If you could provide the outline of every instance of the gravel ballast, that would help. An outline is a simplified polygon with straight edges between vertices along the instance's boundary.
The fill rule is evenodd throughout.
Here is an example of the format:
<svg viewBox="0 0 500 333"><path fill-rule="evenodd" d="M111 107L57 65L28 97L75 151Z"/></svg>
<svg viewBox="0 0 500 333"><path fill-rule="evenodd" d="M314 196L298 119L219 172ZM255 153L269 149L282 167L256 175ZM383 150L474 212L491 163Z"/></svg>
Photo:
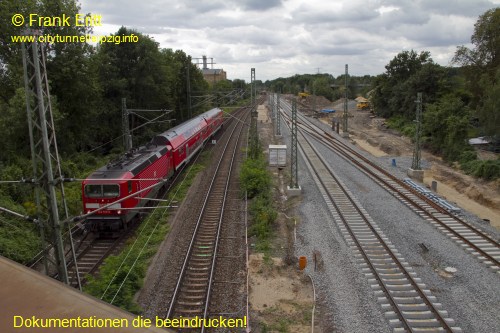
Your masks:
<svg viewBox="0 0 500 333"><path fill-rule="evenodd" d="M410 265L447 311L449 315L464 332L496 332L500 326L498 315L500 300L499 276L423 219L361 172L353 167L341 157L318 144L317 147L343 181ZM297 229L296 255L306 255L311 258L314 251L319 251L321 255L322 267L315 272L309 271L315 281L316 290L319 294L320 304L332 328L337 332L392 332L384 317L366 280L354 262L352 254L337 229L316 186L313 182L299 154L299 180L303 196L302 203L298 210L302 220ZM411 163L411 158L397 158L397 167L391 167L392 157L375 158L353 145L352 147L401 179L405 177L407 164ZM465 212L465 218L498 238L498 232L481 222L472 215ZM316 121L317 125L332 133L328 126ZM288 130L283 131L285 141L289 140ZM446 271L447 267L455 268L457 272L451 273ZM423 160L423 168L429 167Z"/></svg>

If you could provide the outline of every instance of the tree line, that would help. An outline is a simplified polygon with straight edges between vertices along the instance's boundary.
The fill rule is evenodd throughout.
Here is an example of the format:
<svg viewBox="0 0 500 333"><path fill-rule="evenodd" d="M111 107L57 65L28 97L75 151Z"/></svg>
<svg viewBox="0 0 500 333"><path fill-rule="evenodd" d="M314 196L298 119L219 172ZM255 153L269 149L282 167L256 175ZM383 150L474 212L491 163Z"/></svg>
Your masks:
<svg viewBox="0 0 500 333"><path fill-rule="evenodd" d="M354 98L360 95L366 95L371 89L372 82L376 78L370 75L358 76L354 76L348 75L346 88L345 81L345 73L335 77L331 74L325 73L319 73L317 74L297 74L291 77L285 78L281 77L273 80L267 80L262 84L270 91L296 95L301 92L306 92L318 96L322 96L330 100L336 100L345 96L345 89L347 89L347 94L349 98Z"/></svg>
<svg viewBox="0 0 500 333"><path fill-rule="evenodd" d="M476 152L468 143L469 138L480 136L491 142L490 149L498 151L500 143L500 8L494 8L483 13L477 20L471 40L473 48L458 46L452 62L458 67L446 67L438 65L432 60L430 52L424 51L418 53L413 50L400 52L385 66L386 72L376 77L373 84L373 91L371 98L376 114L389 119L389 125L398 129L408 136L413 137L416 105L415 100L418 92L422 92L424 105L423 120L423 146L438 154L451 163L457 162L463 170L476 176L490 180L500 178L500 160L479 161Z"/></svg>
<svg viewBox="0 0 500 333"><path fill-rule="evenodd" d="M344 97L346 88L349 99L360 95L369 97L374 111L377 115L386 118L389 126L414 139L415 129L416 97L419 92L423 94L424 111L423 116L423 143L424 147L442 156L444 160L453 163L457 162L465 172L489 180L500 178L500 160L480 161L475 151L468 143L469 138L483 136L490 142L490 149L499 152L500 146L500 8L495 8L487 11L478 18L471 40L474 47L470 49L464 46L458 46L452 62L453 66L442 66L434 62L429 51L417 52L413 50L399 52L385 67L386 71L378 76L349 76L345 87L345 73L336 77L330 74L299 74L286 78L279 78L263 83L269 91L296 94L300 92L306 92L334 100Z"/></svg>

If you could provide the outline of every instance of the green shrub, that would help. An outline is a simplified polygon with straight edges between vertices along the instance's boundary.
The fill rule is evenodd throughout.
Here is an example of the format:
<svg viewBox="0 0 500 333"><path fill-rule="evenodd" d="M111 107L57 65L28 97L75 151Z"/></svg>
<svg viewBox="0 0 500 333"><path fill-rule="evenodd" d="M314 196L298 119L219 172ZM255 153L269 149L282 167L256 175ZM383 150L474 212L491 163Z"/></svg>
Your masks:
<svg viewBox="0 0 500 333"><path fill-rule="evenodd" d="M462 164L472 161L477 159L477 153L473 150L466 150L461 153L458 159L458 161Z"/></svg>
<svg viewBox="0 0 500 333"><path fill-rule="evenodd" d="M267 163L261 150L258 150L254 156L256 158L247 158L243 164L240 174L241 187L242 191L246 192L248 198L253 200L250 205L249 212L251 219L251 225L249 228L249 234L257 238L255 249L265 254L269 252L271 248L269 240L272 236L273 226L278 214L273 205L271 186L272 184L272 179L267 168Z"/></svg>
<svg viewBox="0 0 500 333"><path fill-rule="evenodd" d="M255 236L259 239L262 240L268 239L271 235L272 231L272 226L277 217L277 213L275 209L270 205L270 201L267 197L267 195L260 195L254 199L250 207L250 213L252 217L252 225L250 228L250 235Z"/></svg>
<svg viewBox="0 0 500 333"><path fill-rule="evenodd" d="M39 233L33 223L16 219L11 219L6 217L0 219L0 254L10 259L23 264L30 262L40 249L40 244Z"/></svg>
<svg viewBox="0 0 500 333"><path fill-rule="evenodd" d="M400 130L407 122L403 116L399 115L398 115L387 119L386 122L388 127L392 129Z"/></svg>
<svg viewBox="0 0 500 333"><path fill-rule="evenodd" d="M488 180L492 180L496 179L500 177L500 160L489 160L485 161L482 161L478 168L475 172L474 175L480 178L482 178Z"/></svg>
<svg viewBox="0 0 500 333"><path fill-rule="evenodd" d="M409 121L401 115L397 115L390 118L386 121L388 127L395 130L399 131L402 135L409 137L413 140L415 136L415 123L411 121Z"/></svg>
<svg viewBox="0 0 500 333"><path fill-rule="evenodd" d="M416 131L415 124L409 123L405 123L400 130L403 135L412 139L413 140L414 140Z"/></svg>
<svg viewBox="0 0 500 333"><path fill-rule="evenodd" d="M258 159L247 159L243 164L240 175L240 178L242 186L242 190L247 192L248 198L253 198L260 193L264 193L270 188L271 184L271 178L266 168L266 162L263 158L259 157Z"/></svg>
<svg viewBox="0 0 500 333"><path fill-rule="evenodd" d="M487 180L494 180L500 178L500 159L495 160L470 160L464 163L459 164L466 173L474 176L480 178Z"/></svg>

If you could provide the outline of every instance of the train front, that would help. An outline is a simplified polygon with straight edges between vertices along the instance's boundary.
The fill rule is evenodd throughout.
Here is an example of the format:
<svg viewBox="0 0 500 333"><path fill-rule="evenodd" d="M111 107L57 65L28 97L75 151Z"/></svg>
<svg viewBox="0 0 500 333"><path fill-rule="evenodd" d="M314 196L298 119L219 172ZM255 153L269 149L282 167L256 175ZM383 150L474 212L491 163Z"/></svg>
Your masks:
<svg viewBox="0 0 500 333"><path fill-rule="evenodd" d="M130 212L130 208L134 206L138 200L131 198L116 202L130 195L134 190L133 175L127 171L110 171L105 167L91 174L87 179L82 182L82 197L84 214L95 213L86 217L85 226L92 231L97 232L102 236L109 236L114 237L118 236L120 230L125 229L127 224L131 219Z"/></svg>

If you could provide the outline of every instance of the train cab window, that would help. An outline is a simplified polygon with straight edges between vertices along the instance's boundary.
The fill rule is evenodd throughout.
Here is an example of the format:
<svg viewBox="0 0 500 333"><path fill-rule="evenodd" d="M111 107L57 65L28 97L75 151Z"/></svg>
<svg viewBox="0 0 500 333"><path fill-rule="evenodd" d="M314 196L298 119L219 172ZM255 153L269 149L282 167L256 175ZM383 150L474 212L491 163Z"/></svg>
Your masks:
<svg viewBox="0 0 500 333"><path fill-rule="evenodd" d="M119 195L119 186L116 184L108 184L104 185L98 184L90 184L85 186L85 193L86 197L91 198L104 198L102 197L109 198L118 197Z"/></svg>
<svg viewBox="0 0 500 333"><path fill-rule="evenodd" d="M106 197L118 197L119 195L119 187L117 184L114 184L110 185L103 185L103 196Z"/></svg>
<svg viewBox="0 0 500 333"><path fill-rule="evenodd" d="M130 179L128 182L128 193L131 193L132 191L132 182Z"/></svg>
<svg viewBox="0 0 500 333"><path fill-rule="evenodd" d="M102 186L100 185L86 185L85 188L85 193L86 197L90 198L94 198L101 197L102 193Z"/></svg>

